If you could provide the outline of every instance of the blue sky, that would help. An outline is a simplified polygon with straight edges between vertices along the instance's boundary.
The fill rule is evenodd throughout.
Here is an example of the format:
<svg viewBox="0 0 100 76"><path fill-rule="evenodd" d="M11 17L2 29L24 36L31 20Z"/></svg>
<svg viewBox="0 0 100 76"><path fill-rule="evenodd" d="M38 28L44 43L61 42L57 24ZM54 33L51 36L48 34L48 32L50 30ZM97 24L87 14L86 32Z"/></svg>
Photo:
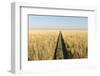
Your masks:
<svg viewBox="0 0 100 76"><path fill-rule="evenodd" d="M29 15L29 28L32 29L32 28L35 29L87 29L88 27L88 18L86 17L81 17L75 16L77 17L73 16L44 16L40 15L42 16L36 15Z"/></svg>

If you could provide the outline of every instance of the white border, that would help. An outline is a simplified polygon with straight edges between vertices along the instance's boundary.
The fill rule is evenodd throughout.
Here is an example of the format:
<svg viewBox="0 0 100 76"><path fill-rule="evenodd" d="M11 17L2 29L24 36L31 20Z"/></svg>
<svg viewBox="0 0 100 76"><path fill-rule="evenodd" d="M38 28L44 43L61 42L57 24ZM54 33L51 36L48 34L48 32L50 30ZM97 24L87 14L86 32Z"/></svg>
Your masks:
<svg viewBox="0 0 100 76"><path fill-rule="evenodd" d="M84 68L93 67L95 64L95 50L94 52L95 48L95 12L96 10L92 8L74 7L68 6L68 8L60 8L44 7L36 7L32 4L24 3L12 3L12 62L11 60L12 64L11 63L12 67L11 71L14 73L31 72L37 72L46 71L61 70L70 68L74 69L72 68ZM83 17L85 16L89 18L88 21L88 43L90 48L89 49L89 55L88 57L90 58L86 59L64 60L60 61L62 60L52 61L54 60L46 61L36 61L28 62L27 59L27 16L28 14L51 15L56 15L60 16L58 15L67 16L83 16Z"/></svg>

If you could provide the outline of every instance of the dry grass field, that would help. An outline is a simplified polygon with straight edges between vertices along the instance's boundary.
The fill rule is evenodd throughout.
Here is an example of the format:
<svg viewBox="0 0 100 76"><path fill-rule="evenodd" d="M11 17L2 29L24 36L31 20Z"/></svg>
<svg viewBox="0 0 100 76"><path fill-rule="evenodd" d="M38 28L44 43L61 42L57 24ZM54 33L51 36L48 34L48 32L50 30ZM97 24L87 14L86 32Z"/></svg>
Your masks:
<svg viewBox="0 0 100 76"><path fill-rule="evenodd" d="M55 48L56 46L59 33L59 30L31 30L29 31L28 50L28 60L53 60L55 51ZM62 34L65 44L66 47L70 57L70 59L71 59L87 58L88 56L88 32L85 30L60 30Z"/></svg>

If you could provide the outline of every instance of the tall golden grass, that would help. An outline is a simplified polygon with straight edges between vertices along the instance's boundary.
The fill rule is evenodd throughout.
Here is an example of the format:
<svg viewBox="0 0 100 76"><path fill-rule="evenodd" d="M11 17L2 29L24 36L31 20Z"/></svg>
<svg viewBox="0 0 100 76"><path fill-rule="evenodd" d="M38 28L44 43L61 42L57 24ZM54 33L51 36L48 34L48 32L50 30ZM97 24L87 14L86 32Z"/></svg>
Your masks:
<svg viewBox="0 0 100 76"><path fill-rule="evenodd" d="M57 43L57 39L59 34L59 30L30 30L29 33L28 48L28 60L52 60L54 56L55 48ZM71 59L78 58L87 58L88 56L87 57L88 53L87 55L88 51L88 32L85 30L60 30L62 33L64 39L65 45L66 43L66 48L68 49L70 56Z"/></svg>

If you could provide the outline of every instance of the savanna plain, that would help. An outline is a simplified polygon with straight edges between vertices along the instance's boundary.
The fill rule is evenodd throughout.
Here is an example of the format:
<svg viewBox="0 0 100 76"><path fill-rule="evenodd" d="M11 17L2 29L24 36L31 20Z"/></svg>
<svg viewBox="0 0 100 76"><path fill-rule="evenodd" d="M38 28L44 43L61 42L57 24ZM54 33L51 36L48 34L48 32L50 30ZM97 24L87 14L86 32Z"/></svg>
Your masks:
<svg viewBox="0 0 100 76"><path fill-rule="evenodd" d="M55 51L55 46L56 48L57 41L59 34L59 32L61 32L64 40L65 46L67 50L70 57L69 59L73 59L88 58L88 31L86 30L44 30L30 29L28 35L29 35L28 38L28 59L29 61L36 60L53 60Z"/></svg>

